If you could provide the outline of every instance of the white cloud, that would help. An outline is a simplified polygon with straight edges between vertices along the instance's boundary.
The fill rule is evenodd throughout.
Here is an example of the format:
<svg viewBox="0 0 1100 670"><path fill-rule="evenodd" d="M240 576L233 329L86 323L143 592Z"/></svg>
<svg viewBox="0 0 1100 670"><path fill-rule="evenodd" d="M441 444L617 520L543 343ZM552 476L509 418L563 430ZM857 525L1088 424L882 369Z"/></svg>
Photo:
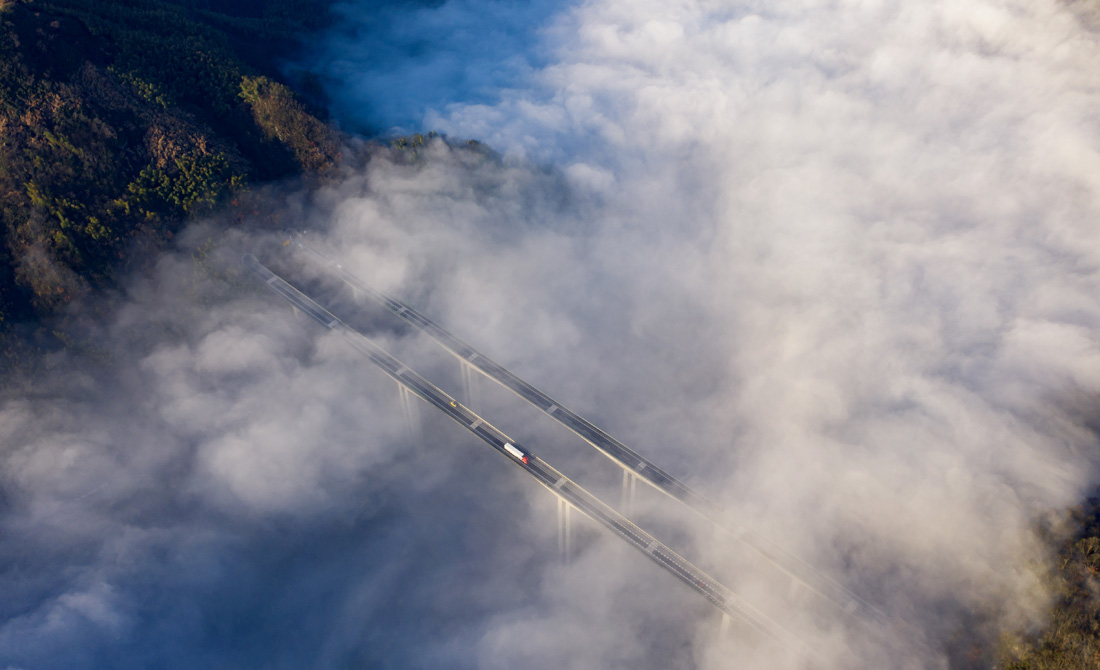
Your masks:
<svg viewBox="0 0 1100 670"><path fill-rule="evenodd" d="M571 245L492 245L462 206L447 207L448 222L403 216L415 231L463 230L464 238L446 246L446 279L435 284L431 299L446 323L460 323L509 360L531 360L531 377L574 394L642 450L696 475L736 509L753 510L757 523L829 565L857 548L869 566L852 565L848 579L872 585L877 571L904 570L907 616L928 620L934 598L949 597L972 609L1019 602L1014 618L1030 613L1036 580L1025 567L1040 552L1031 531L1036 515L1074 502L1096 482L1095 437L1079 417L1095 390L1098 244L1096 184L1100 137L1091 117L1099 94L1097 37L1060 3L963 3L646 3L605 0L584 3L561 14L547 34L555 60L493 105L458 103L428 115L426 123L455 136L484 139L513 159L557 163L578 191L596 194L578 213L489 206L537 241L544 230L566 225ZM567 345L542 344L540 319L566 320L575 332ZM937 651L916 645L909 652L920 667L937 666ZM573 294L538 290L566 277ZM521 323L503 325L489 314L523 315ZM699 467L714 462L737 465L729 470ZM591 224L579 230L568 226L573 217ZM409 244L411 256L435 254Z"/></svg>
<svg viewBox="0 0 1100 670"><path fill-rule="evenodd" d="M365 171L314 195L298 223L357 275L409 301L462 337L727 506L730 512L886 610L889 630L878 641L815 608L731 542L711 536L646 492L639 502L646 520L845 667L944 668L950 641L984 614L1015 624L1034 618L1045 598L1032 567L1043 551L1032 530L1038 516L1075 502L1097 482L1095 431L1100 266L1097 35L1057 2L636 2L593 0L565 10L537 32L548 61L494 96L408 102L433 128L486 141L504 157L430 143L415 162L377 153ZM50 514L53 563L100 575L102 563L74 561L67 552L123 528L163 523L167 537L143 538L133 570L105 576L121 609L157 588L121 590L120 578L154 574L159 543L228 567L196 569L192 616L163 607L181 622L217 617L230 606L204 592L237 580L234 598L268 612L250 620L270 634L299 603L325 622L294 643L242 645L241 657L295 660L323 648L325 660L415 664L447 657L469 667L596 665L795 668L800 662L761 644L715 636L716 615L672 580L600 534L581 531L577 561L563 568L554 561L553 504L470 438L422 408L430 455L408 452L393 386L335 338L287 317L276 297L204 280L185 254L164 258L154 283L136 286L110 325L118 387L105 401L87 397L88 382L3 405L3 484L21 518L110 485L78 506L84 534ZM576 440L485 384L485 416L606 498L617 497L618 475ZM362 317L379 342L459 396L454 362L381 315ZM343 40L333 71L348 79L347 111L365 98L354 71L368 78L381 67ZM247 249L302 272L263 239L229 233L227 257ZM0 662L42 659L16 644L11 622L0 631ZM167 638L218 658L217 646L183 624ZM260 598L248 580L288 587ZM454 9L416 14L436 28ZM54 601L28 586L32 611Z"/></svg>

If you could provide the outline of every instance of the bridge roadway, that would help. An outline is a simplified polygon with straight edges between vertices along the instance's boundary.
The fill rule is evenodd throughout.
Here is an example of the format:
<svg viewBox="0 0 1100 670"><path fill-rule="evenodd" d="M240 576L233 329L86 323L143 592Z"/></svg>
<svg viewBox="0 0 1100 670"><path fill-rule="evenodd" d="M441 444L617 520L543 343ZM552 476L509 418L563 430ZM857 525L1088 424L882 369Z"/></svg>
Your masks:
<svg viewBox="0 0 1100 670"><path fill-rule="evenodd" d="M605 455L655 488L686 505L711 522L730 533L790 577L849 615L880 622L885 621L885 615L865 601L827 577L799 558L743 525L731 523L720 508L655 464L521 378L456 337L410 306L366 284L327 256L306 244L299 233L288 231L288 241L317 260L354 290L367 295L407 322L420 329L455 356L514 393L573 432Z"/></svg>
<svg viewBox="0 0 1100 670"><path fill-rule="evenodd" d="M754 630L782 644L810 651L799 639L736 594L539 458L434 385L271 271L250 254L243 259L246 266L270 287L297 308L329 330L337 333L388 375L487 443L556 495L609 530L688 586L701 594L720 610L745 623ZM528 463L523 463L505 450L505 443L521 449L528 457Z"/></svg>

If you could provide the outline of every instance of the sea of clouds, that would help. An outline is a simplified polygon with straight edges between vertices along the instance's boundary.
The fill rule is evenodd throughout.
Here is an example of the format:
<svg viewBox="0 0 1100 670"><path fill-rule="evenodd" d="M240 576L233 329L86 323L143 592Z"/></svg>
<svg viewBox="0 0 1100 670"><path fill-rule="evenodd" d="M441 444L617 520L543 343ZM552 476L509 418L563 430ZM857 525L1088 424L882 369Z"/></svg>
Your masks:
<svg viewBox="0 0 1100 670"><path fill-rule="evenodd" d="M13 667L211 667L944 668L989 663L998 630L1039 626L1047 603L1038 521L1080 501L1096 487L1100 328L1100 43L1087 7L1059 2L662 2L598 0L572 5L453 1L434 6L343 4L341 24L317 43L307 65L324 76L341 125L445 132L415 152L376 151L369 165L314 193L272 192L272 212L364 280L401 298L724 506L731 521L748 526L873 605L877 617L848 617L800 589L729 535L711 529L643 485L636 502L640 520L803 640L810 653L739 633L720 635L720 615L703 600L593 524L577 520L572 560L558 560L554 499L481 443L422 404L410 432L394 384L337 337L295 314L242 270L237 259L246 250L293 278L315 277L308 263L284 247L263 217L228 234L218 221L196 222L171 252L105 306L80 316L94 346L50 356L48 370L4 397L0 418L0 660ZM618 504L618 472L573 436L484 380L472 408L607 501ZM311 278L333 309L462 401L458 365L413 331Z"/></svg>

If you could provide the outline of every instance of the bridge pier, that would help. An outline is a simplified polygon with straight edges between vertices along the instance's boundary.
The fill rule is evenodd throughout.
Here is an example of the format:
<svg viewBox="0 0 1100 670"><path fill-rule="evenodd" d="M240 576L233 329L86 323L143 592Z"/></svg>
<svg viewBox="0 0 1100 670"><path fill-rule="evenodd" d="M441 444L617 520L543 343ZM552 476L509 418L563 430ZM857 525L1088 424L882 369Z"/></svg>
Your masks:
<svg viewBox="0 0 1100 670"><path fill-rule="evenodd" d="M629 517L633 515L636 486L638 478L633 471L623 468L622 492L621 511L623 515Z"/></svg>
<svg viewBox="0 0 1100 670"><path fill-rule="evenodd" d="M415 447L421 445L423 441L423 437L419 411L414 398L414 394L405 386L399 383L398 387L407 434L411 444Z"/></svg>
<svg viewBox="0 0 1100 670"><path fill-rule="evenodd" d="M787 595L789 601L794 602L798 601L803 591L803 584L792 576L789 579L788 593Z"/></svg>
<svg viewBox="0 0 1100 670"><path fill-rule="evenodd" d="M476 411L481 405L480 391L478 379L479 373L475 367L464 360L461 365L463 388L464 390L465 404Z"/></svg>
<svg viewBox="0 0 1100 670"><path fill-rule="evenodd" d="M723 611L720 626L720 635L724 635L728 633L731 621L731 618L729 614Z"/></svg>
<svg viewBox="0 0 1100 670"><path fill-rule="evenodd" d="M570 559L572 542L571 537L572 533L571 528L571 506L563 498L558 498L558 541L560 557L563 563L567 563Z"/></svg>

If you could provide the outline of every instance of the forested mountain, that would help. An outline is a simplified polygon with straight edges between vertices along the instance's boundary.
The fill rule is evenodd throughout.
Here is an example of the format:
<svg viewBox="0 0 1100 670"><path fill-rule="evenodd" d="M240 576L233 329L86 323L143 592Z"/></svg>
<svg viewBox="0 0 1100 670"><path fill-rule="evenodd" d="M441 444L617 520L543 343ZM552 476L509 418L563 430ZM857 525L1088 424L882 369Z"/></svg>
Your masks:
<svg viewBox="0 0 1100 670"><path fill-rule="evenodd" d="M212 206L246 185L303 173L323 173L340 158L338 135L277 78L276 62L294 49L296 36L324 24L326 3L304 0L175 1L171 0L0 0L0 328L46 316L87 289L109 285L131 248L160 244L171 236L185 216Z"/></svg>
<svg viewBox="0 0 1100 670"><path fill-rule="evenodd" d="M1003 635L995 666L1007 670L1059 670L1100 668L1100 500L1091 498L1079 507L1069 510L1065 521L1066 529L1058 537L1048 534L1047 541L1056 551L1053 564L1048 567L1045 582L1056 598L1043 631L1015 632Z"/></svg>

